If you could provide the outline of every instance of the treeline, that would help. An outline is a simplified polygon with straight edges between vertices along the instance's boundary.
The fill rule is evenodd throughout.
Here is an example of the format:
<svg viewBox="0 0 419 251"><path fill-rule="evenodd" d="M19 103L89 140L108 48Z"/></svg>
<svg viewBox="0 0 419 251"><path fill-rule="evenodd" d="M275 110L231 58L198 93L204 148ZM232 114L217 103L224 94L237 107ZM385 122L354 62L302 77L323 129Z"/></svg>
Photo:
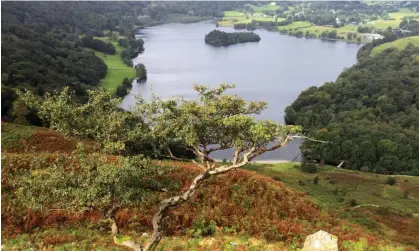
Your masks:
<svg viewBox="0 0 419 251"><path fill-rule="evenodd" d="M121 57L124 63L129 66L133 66L132 60L130 59L137 57L139 53L143 52L144 50L144 41L141 39L137 39L130 37L122 39L118 39L118 44L123 47L125 48L121 53Z"/></svg>
<svg viewBox="0 0 419 251"><path fill-rule="evenodd" d="M208 17L223 17L223 11L229 10L233 10L238 9L243 7L244 3L239 1L178 1L174 2L168 1L161 2L156 2L152 4L147 8L147 12L150 17L156 20L163 21L167 20L171 14L177 14L193 16Z"/></svg>
<svg viewBox="0 0 419 251"><path fill-rule="evenodd" d="M214 30L209 33L205 35L205 43L215 46L222 46L240 43L251 42L256 42L260 41L260 37L256 33L250 32L237 32L229 33L217 30Z"/></svg>
<svg viewBox="0 0 419 251"><path fill-rule="evenodd" d="M234 24L234 28L237 29L256 30L254 29L260 28L264 28L268 29L271 28L275 28L275 30L278 25L285 25L286 21L277 22L273 21L259 21L253 20L249 23L240 23Z"/></svg>
<svg viewBox="0 0 419 251"><path fill-rule="evenodd" d="M330 143L313 145L309 141L303 144L302 150L306 158L313 159L335 165L345 160L345 167L349 169L370 171L378 173L406 174L419 175L419 110L419 47L408 46L404 51L388 50L374 57L360 57L358 64L343 72L334 83L327 83L320 87L312 87L302 92L295 102L286 109L286 122L290 124L298 124L317 138L328 141Z"/></svg>
<svg viewBox="0 0 419 251"><path fill-rule="evenodd" d="M122 98L126 96L132 88L132 80L129 79L125 77L122 82L118 87L117 85L116 93L115 93L117 97L121 97Z"/></svg>
<svg viewBox="0 0 419 251"><path fill-rule="evenodd" d="M401 34L400 35L404 36L402 35L414 36L419 35L419 21L415 19L410 18L406 18L400 23L399 28L401 29L409 31L411 31L406 34L407 33ZM419 9L419 4L418 7Z"/></svg>
<svg viewBox="0 0 419 251"><path fill-rule="evenodd" d="M244 4L239 2L94 2L5 2L1 8L2 44L2 120L13 121L13 104L16 99L15 89L29 89L41 96L47 91L59 90L66 86L71 87L80 102L86 101L86 91L97 86L100 79L105 76L107 68L103 61L87 50L86 47L107 53L112 54L114 50L109 44L100 42L92 37L105 37L104 31L109 30L108 34L114 34L118 31L120 35L127 37L127 41L122 41L122 46L126 47L121 54L122 59L127 65L132 66L131 58L136 57L144 48L142 40L135 40L132 28L143 26L166 20L168 15L173 14L213 17L222 15L222 11L234 9Z"/></svg>
<svg viewBox="0 0 419 251"><path fill-rule="evenodd" d="M114 55L116 52L115 48L111 43L102 41L103 40L95 39L90 36L86 36L82 38L82 42L83 46L89 48L108 54Z"/></svg>

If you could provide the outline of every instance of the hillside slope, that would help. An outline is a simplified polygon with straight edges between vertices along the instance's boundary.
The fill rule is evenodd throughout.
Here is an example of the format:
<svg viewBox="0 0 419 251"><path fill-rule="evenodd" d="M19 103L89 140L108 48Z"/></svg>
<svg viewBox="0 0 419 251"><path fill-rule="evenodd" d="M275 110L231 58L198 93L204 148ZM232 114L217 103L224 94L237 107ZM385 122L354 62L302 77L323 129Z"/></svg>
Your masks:
<svg viewBox="0 0 419 251"><path fill-rule="evenodd" d="M392 48L394 48L398 50L402 50L406 48L409 44L411 44L415 46L419 46L419 36L412 36L410 37L409 37L398 39L392 42L385 43L373 48L371 52L371 56L374 56L382 52L387 49Z"/></svg>
<svg viewBox="0 0 419 251"><path fill-rule="evenodd" d="M365 241L371 246L390 245L385 239L369 230L339 217L333 212L328 213L315 204L306 194L286 187L281 182L244 170L239 170L210 180L196 195L194 199L171 211L165 225L165 233L169 236L162 244L163 250L206 250L222 249L231 250L283 250L288 248L294 250L301 246L306 236L321 229L330 232L337 236L342 247L349 246L354 242ZM60 152L45 145L33 148L30 139L37 134L27 132L38 132L44 129L3 124L2 128L2 140L10 140L17 131L20 136L15 137L15 146L25 142L25 148L10 148L2 153L2 234L6 249L34 248L38 249L56 247L66 248L72 250L99 248L110 250L120 250L112 243L107 222L102 214L94 210L90 210L80 213L64 210L56 210L46 204L42 211L23 208L15 197L17 187L14 181L26 175L37 175L44 167L55 163L55 158L68 156L71 146ZM167 176L176 189L168 192L155 191L138 207L120 208L116 214L116 219L123 232L137 236L151 230L151 216L157 201L185 189L193 178L199 171L193 164L186 162L168 162L154 161L156 167L169 164L173 170ZM123 161L123 156L109 156L109 161ZM54 139L65 140L56 132ZM28 153L26 149L34 149ZM202 233L209 233L209 237Z"/></svg>
<svg viewBox="0 0 419 251"><path fill-rule="evenodd" d="M298 163L283 163L274 165L250 165L245 168L281 181L288 187L307 193L317 205L326 210L334 210L341 217L345 218L354 223L360 224L384 237L393 241L413 245L419 249L419 241L417 237L419 233L419 192L419 177L411 176L389 176L349 170L328 166L321 166L315 174L302 172ZM395 184L389 183L389 178L394 178ZM317 184L313 181L317 178Z"/></svg>
<svg viewBox="0 0 419 251"><path fill-rule="evenodd" d="M302 125L314 137L328 141L328 144L316 145L306 142L302 149L306 157L324 161L328 164L337 165L344 160L346 169L361 170L384 174L398 174L419 175L419 132L419 47L409 46L402 50L387 50L373 57L362 57L356 65L342 72L335 82L327 83L319 87L311 87L301 93L291 106L286 108L286 121L290 124Z"/></svg>

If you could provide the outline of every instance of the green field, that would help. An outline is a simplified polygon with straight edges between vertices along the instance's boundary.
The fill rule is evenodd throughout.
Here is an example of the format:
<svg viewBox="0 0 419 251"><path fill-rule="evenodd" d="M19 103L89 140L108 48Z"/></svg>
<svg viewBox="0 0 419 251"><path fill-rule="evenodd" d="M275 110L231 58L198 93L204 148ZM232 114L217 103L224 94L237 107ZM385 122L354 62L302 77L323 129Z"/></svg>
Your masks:
<svg viewBox="0 0 419 251"><path fill-rule="evenodd" d="M308 32L315 35L316 37L320 37L321 33L324 31L329 31L336 30L339 36L345 38L342 40L348 41L347 36L348 33L353 33L358 35L357 37L361 36L360 35L357 31L357 26L355 25L350 24L340 28L335 28L323 26L317 26L305 21L297 21L284 26L278 26L278 30L282 31L297 32L297 31ZM355 38L350 41L356 41L356 38Z"/></svg>
<svg viewBox="0 0 419 251"><path fill-rule="evenodd" d="M293 23L287 25L279 26L278 27L279 30L291 29L295 29L304 28L312 26L312 24L308 22L302 21L294 21L296 22L291 22Z"/></svg>
<svg viewBox="0 0 419 251"><path fill-rule="evenodd" d="M299 30L303 31L304 33L308 31L318 37L319 37L322 32L326 30L328 31L335 30L337 31L339 36L344 37L344 40L348 41L347 37L347 33L357 33L357 26L350 24L340 28L334 28L323 26L317 26L305 21L295 21L290 24L282 26L277 26L278 30L283 31L289 31L291 34L293 30L296 32ZM219 26L227 27L231 27L235 24L245 23L249 23L253 20L260 21L275 21L275 17L265 15L260 13L262 8L267 9L272 8L277 6L266 5L265 7L255 7L256 9L254 14L247 14L237 11L224 11L224 18L220 21L218 23ZM286 20L283 18L278 18L278 22ZM355 38L350 41L357 41Z"/></svg>
<svg viewBox="0 0 419 251"><path fill-rule="evenodd" d="M415 12L413 12L408 9L400 8L399 12L389 13L389 17L393 20L382 20L382 19L371 21L367 23L367 26L370 26L383 30L387 29L389 26L393 28L397 28L404 17L412 16L418 18L419 18L419 13Z"/></svg>
<svg viewBox="0 0 419 251"><path fill-rule="evenodd" d="M105 88L113 92L116 90L117 86L121 84L123 79L126 77L131 78L135 78L135 68L125 65L122 60L120 55L124 47L119 46L118 42L114 41L110 41L109 37L95 37L95 39L99 39L106 42L111 42L115 47L116 51L116 55L108 55L101 52L95 51L95 55L99 57L104 61L108 68L107 74L106 74L105 78L100 81L100 85ZM121 38L121 36L118 37Z"/></svg>
<svg viewBox="0 0 419 251"><path fill-rule="evenodd" d="M372 56L376 55L389 48L395 48L399 50L403 50L405 47L411 43L416 46L419 46L419 36L411 36L413 37L408 37L396 40L396 41L391 42L382 44L374 48L373 49L371 52L371 56Z"/></svg>
<svg viewBox="0 0 419 251"><path fill-rule="evenodd" d="M244 17L245 15L244 13L237 11L224 11L224 17Z"/></svg>
<svg viewBox="0 0 419 251"><path fill-rule="evenodd" d="M343 40L354 42L364 42L363 40L359 41L358 38L363 39L363 36L357 31L358 27L357 25L349 24L339 28L335 28L324 26L319 26L303 21L298 21L282 26L278 26L278 30L287 32L292 34L301 31L305 33L308 32L312 35L319 37L323 31L329 31L336 30L339 37L343 37ZM251 6L255 13L253 14L248 14L238 11L224 11L224 18L218 22L218 26L225 26L230 27L240 23L249 23L253 20L260 21L275 21L275 17L272 17L262 14L263 11L274 11L278 9L278 6L267 5L259 6L248 4L248 6ZM367 22L366 26L374 27L383 30L389 28L387 27L397 28L404 17L411 16L419 18L419 13L410 11L409 9L405 9L401 8L399 12L389 13L390 20L385 20L381 19ZM347 35L349 32L358 35L349 41ZM281 18L277 21L282 21L286 19Z"/></svg>
<svg viewBox="0 0 419 251"><path fill-rule="evenodd" d="M267 5L260 6L256 6L251 4L246 4L246 5L251 7L255 13L260 13L264 11L276 11L279 7L279 6L267 4Z"/></svg>
<svg viewBox="0 0 419 251"><path fill-rule="evenodd" d="M266 21L264 22L271 21L275 21L275 17L269 16L267 16L263 14L257 13L251 14L247 14L247 15L241 12L237 11L225 11L224 14L224 18L220 21L218 23L219 26L227 27L231 27L235 24L244 23L249 23L253 20L258 21ZM278 21L282 21L286 19L281 18L278 18Z"/></svg>

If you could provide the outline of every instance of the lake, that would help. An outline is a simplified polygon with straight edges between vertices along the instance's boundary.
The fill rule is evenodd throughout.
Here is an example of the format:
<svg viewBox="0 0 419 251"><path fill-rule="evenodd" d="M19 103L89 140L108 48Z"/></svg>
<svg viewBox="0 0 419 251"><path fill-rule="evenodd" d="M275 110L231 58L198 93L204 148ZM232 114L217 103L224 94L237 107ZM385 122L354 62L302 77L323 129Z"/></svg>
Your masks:
<svg viewBox="0 0 419 251"><path fill-rule="evenodd" d="M127 109L135 103L135 95L142 94L147 100L153 93L163 98L182 96L186 98L192 98L197 97L192 88L194 84L202 84L214 87L222 83L234 83L237 87L231 92L250 100L264 100L268 102L268 108L258 118L284 122L284 109L295 100L301 91L311 86L319 86L328 81L334 81L345 67L349 67L356 63L356 54L361 45L335 41L324 41L316 39L299 38L262 30L254 31L262 37L260 42L231 45L227 47L215 47L205 44L204 39L205 35L215 28L215 24L208 22L188 24L167 24L144 29L137 35L145 40L145 51L133 60L134 64L142 63L147 67L148 79L146 83L134 83L130 94L125 97L121 106ZM294 141L285 148L278 151L268 153L258 158L266 160L291 160L299 154L299 142ZM216 158L227 158L231 156L226 151L217 155ZM231 32L236 30L229 27L220 27L219 30Z"/></svg>

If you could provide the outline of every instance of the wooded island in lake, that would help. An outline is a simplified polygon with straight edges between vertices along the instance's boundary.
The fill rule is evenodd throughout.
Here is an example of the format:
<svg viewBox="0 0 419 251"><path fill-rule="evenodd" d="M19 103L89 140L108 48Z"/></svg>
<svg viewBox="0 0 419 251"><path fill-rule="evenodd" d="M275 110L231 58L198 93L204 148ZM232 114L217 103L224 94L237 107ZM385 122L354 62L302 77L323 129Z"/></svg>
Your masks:
<svg viewBox="0 0 419 251"><path fill-rule="evenodd" d="M261 37L257 34L253 32L232 32L230 33L217 30L213 30L205 36L205 43L215 46L222 46L240 43L251 42L259 42Z"/></svg>

